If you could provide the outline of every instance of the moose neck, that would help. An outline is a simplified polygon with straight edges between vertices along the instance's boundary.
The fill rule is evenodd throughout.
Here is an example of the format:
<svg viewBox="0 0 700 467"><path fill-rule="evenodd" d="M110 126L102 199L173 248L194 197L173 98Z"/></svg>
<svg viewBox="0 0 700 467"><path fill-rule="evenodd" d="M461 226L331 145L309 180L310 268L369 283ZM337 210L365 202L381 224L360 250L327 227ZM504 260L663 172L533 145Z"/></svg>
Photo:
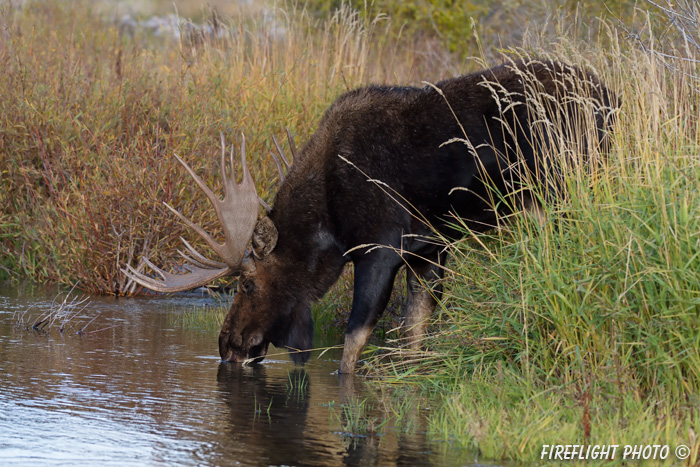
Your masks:
<svg viewBox="0 0 700 467"><path fill-rule="evenodd" d="M300 291L310 302L320 299L338 278L347 260L341 245L337 241L329 219L325 197L325 181L316 170L296 170L294 166L276 197L273 210L269 214L279 233L277 245L274 251L279 266L283 271L282 277L295 283L290 289Z"/></svg>

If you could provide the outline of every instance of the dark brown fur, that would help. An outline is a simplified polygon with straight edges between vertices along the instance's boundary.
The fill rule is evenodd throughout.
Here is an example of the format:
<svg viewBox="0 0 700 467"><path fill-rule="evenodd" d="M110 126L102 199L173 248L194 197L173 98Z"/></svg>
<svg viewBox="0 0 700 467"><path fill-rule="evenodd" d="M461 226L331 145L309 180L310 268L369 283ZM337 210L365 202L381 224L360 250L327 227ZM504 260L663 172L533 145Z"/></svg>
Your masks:
<svg viewBox="0 0 700 467"><path fill-rule="evenodd" d="M435 306L435 299L415 285L415 281L441 277L445 256L440 247L424 240L436 229L446 236L458 235L446 223L448 213L458 214L473 231L485 231L497 223L486 180L503 195L510 194L521 177L525 166L534 174L547 170L540 157L546 148L557 150L555 139L532 132L533 124L526 105L507 106L513 102L524 103L527 86L553 97L554 107L545 111L549 119L559 119L558 111L577 119L577 112L592 112L594 141L605 145L618 101L592 74L556 63L534 61L525 66L521 61L438 83L443 96L433 88L370 86L345 93L329 108L279 190L269 217L277 231L276 244L270 253L262 252L261 239L253 244L257 254L254 271L240 276L240 288L222 327L219 342L222 359L236 361L264 356L268 343L289 348L295 361L305 363L312 344L313 327L310 305L324 295L350 260L355 266L354 293L340 372L352 372L361 350L388 302L396 272L406 263L410 269L406 316L411 340L415 345L423 331L425 321ZM585 93L595 105L591 109L570 97ZM587 138L562 128L557 134L567 140ZM464 138L463 127L471 146L462 142L444 143L454 138ZM520 208L500 204L501 215ZM368 244L384 245L391 248L354 248ZM522 71L527 70L532 79L526 87ZM513 132L504 131L503 120L513 128ZM486 80L500 85L484 86ZM451 191L455 186L468 189Z"/></svg>

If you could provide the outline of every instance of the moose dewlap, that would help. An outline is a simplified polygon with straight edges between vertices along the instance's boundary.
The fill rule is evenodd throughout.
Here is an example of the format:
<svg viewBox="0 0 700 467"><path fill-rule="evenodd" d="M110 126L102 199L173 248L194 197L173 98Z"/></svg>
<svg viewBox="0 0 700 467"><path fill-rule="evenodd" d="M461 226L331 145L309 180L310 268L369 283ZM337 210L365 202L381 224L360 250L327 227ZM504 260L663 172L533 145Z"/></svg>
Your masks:
<svg viewBox="0 0 700 467"><path fill-rule="evenodd" d="M189 275L172 275L148 263L161 279L150 278L133 270L124 272L144 286L165 293L195 288L225 275L239 275L239 287L219 335L219 347L222 360L236 362L264 359L269 343L289 349L294 362L305 363L312 347L313 325L310 305L321 298L337 279L348 261L355 267L352 310L348 322L340 372L353 373L360 353L389 300L395 275L404 264L407 269L407 298L403 308L408 343L417 347L441 291L438 287L429 292L419 282L442 277L446 253L435 239L436 233L449 238L460 234L449 227L448 216L459 216L472 231L483 232L496 224L497 217L525 209L538 209L537 199L555 199L562 194L561 175L605 152L619 101L594 75L580 68L546 60L521 60L420 88L412 87L367 86L344 94L326 111L317 130L298 154L292 143L293 163L290 167L282 152L281 159L289 169L286 178L278 161L282 184L267 215L258 220L259 200L245 162L244 142L240 151L244 174L242 184L236 184L233 173L227 177L225 147L222 140L221 166L225 195L222 201L183 163L213 205L226 237L224 244L218 244L207 233L171 208L184 222L198 232L221 259L211 261L186 244ZM541 188L539 198L527 190Z"/></svg>

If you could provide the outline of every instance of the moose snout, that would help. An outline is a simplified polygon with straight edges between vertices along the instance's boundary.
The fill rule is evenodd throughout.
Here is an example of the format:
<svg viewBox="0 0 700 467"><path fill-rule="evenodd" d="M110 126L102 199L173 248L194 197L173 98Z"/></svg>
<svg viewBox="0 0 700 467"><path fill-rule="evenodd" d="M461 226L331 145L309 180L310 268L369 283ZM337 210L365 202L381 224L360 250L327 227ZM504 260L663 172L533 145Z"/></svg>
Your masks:
<svg viewBox="0 0 700 467"><path fill-rule="evenodd" d="M227 362L243 362L252 358L261 360L267 352L267 343L265 342L261 333L257 332L245 339L245 345L243 345L244 341L243 336L239 333L233 333L226 331L221 331L219 337L219 350L222 361Z"/></svg>
<svg viewBox="0 0 700 467"><path fill-rule="evenodd" d="M219 337L219 351L222 361L229 362L241 362L247 357L240 351L236 351L236 349L240 349L242 341L240 334L233 335L229 332L221 331Z"/></svg>

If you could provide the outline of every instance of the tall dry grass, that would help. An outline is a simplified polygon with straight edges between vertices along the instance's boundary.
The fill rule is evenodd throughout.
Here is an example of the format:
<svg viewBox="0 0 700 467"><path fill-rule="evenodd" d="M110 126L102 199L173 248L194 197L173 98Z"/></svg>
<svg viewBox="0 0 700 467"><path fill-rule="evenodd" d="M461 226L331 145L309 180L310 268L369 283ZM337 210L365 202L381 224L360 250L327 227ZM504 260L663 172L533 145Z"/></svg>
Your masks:
<svg viewBox="0 0 700 467"><path fill-rule="evenodd" d="M214 187L218 182L213 162L220 131L233 143L245 131L254 176L262 197L270 201L276 188L276 172L269 156L272 135L282 135L288 126L300 145L311 134L323 111L341 92L369 81L406 80L430 67L431 59L398 47L385 33L382 20L362 20L358 13L345 8L320 21L299 10L274 10L226 19L216 14L213 34L189 33L194 28L183 28L180 39L154 36L146 30L124 28L120 21L91 2L56 2L27 2L20 8L2 4L0 53L0 129L0 164L3 168L0 195L0 242L5 272L42 281L73 283L92 293L124 294L136 291L119 271L127 263L139 269L141 256L149 256L157 263L177 266L175 251L176 238L190 235L164 210L163 201L175 206L213 232L219 232L209 208L171 156L176 153L185 158Z"/></svg>

